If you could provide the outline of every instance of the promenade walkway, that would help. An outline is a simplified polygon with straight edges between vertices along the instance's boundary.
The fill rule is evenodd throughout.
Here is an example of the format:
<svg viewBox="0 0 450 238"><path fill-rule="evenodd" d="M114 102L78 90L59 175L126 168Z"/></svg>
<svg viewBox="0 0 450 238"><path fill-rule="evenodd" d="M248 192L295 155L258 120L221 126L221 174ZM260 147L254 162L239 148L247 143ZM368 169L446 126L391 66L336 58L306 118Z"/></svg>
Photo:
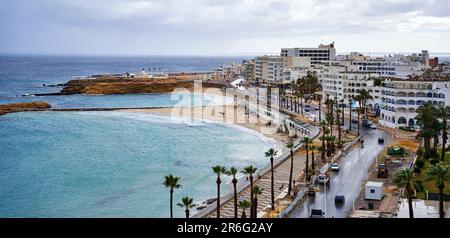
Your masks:
<svg viewBox="0 0 450 238"><path fill-rule="evenodd" d="M290 158L274 168L274 190L275 198L283 193L286 188L288 188L289 180L290 162ZM258 204L257 211L260 212L265 208L270 205L271 201L271 176L270 171L264 174L261 178L253 184L256 185L263 189L262 194L258 198ZM299 178L302 174L305 167L305 161L306 159L304 151L299 151L294 154L294 167L293 172L294 178ZM234 200L230 199L222 205L221 210L221 217L226 218L234 218ZM238 201L245 200L243 199L250 201L250 187L248 187L238 194ZM206 216L212 218L216 218L216 211L214 210ZM241 215L242 211L240 209L238 214ZM246 211L248 217L249 215L249 211Z"/></svg>

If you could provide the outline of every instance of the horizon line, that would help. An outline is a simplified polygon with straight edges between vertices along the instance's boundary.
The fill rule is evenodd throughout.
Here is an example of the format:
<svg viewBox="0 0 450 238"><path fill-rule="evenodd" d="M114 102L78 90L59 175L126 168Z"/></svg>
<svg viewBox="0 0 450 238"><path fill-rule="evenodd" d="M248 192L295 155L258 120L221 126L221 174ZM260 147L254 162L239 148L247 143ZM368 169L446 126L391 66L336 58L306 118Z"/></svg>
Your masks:
<svg viewBox="0 0 450 238"><path fill-rule="evenodd" d="M100 54L92 53L94 54L61 53L34 53L12 52L0 52L0 56L44 56L77 57L252 57L270 55L278 55L281 53L267 52L253 52L231 53L204 54L139 54ZM343 51L341 52L336 52L336 55L344 55L356 52L369 56L372 54L378 55L401 54L405 54L422 53L420 52L388 52L390 51L382 52L375 52L353 51ZM430 55L445 56L450 57L450 52L429 52Z"/></svg>

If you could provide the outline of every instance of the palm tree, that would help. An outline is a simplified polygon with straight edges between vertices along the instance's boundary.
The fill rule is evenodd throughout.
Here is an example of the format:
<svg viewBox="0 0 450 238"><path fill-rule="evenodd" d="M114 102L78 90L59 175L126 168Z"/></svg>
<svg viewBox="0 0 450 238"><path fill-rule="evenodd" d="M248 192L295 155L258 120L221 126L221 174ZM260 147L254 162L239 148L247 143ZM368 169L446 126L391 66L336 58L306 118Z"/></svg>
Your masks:
<svg viewBox="0 0 450 238"><path fill-rule="evenodd" d="M351 97L349 100L349 131L353 130L352 129L352 108L353 100Z"/></svg>
<svg viewBox="0 0 450 238"><path fill-rule="evenodd" d="M330 157L332 153L332 149L331 142L333 140L333 136L327 135L329 136L325 136L326 144L326 154L329 158Z"/></svg>
<svg viewBox="0 0 450 238"><path fill-rule="evenodd" d="M357 127L358 137L360 134L360 123L361 125L360 120L360 115L363 111L364 110L360 107L359 107L356 109L357 113Z"/></svg>
<svg viewBox="0 0 450 238"><path fill-rule="evenodd" d="M249 201L247 200L243 200L239 202L238 207L242 209L242 213L241 218L246 218L246 215L245 210L249 208L250 208L251 205Z"/></svg>
<svg viewBox="0 0 450 238"><path fill-rule="evenodd" d="M427 102L418 108L417 111L418 115L416 116L417 124L420 126L421 130L418 136L422 138L423 138L424 142L425 152L425 157L426 159L430 159L431 155L431 138L433 137L434 133L434 125L436 122L436 111L433 105L432 104Z"/></svg>
<svg viewBox="0 0 450 238"><path fill-rule="evenodd" d="M441 159L442 163L445 159L445 146L447 142L448 137L447 130L447 121L450 117L450 107L439 104L436 108L436 113L438 117L442 120L442 144Z"/></svg>
<svg viewBox="0 0 450 238"><path fill-rule="evenodd" d="M258 195L261 195L263 190L265 189L261 189L259 186L255 186L254 188L253 186L253 190L254 198L253 196L254 211L253 211L255 215L255 219L257 217L257 213L258 201L257 199Z"/></svg>
<svg viewBox="0 0 450 238"><path fill-rule="evenodd" d="M253 195L253 174L255 174L257 169L258 168L256 168L252 166L246 166L248 167L244 167L244 168L241 172L249 176L250 186L250 190L251 194L250 196L252 199ZM250 211L250 218L253 218L253 202L251 198Z"/></svg>
<svg viewBox="0 0 450 238"><path fill-rule="evenodd" d="M304 137L302 140L302 142L304 145L306 152L306 160L305 173L305 177L306 181L309 181L309 145L313 142L311 141L313 140L308 137Z"/></svg>
<svg viewBox="0 0 450 238"><path fill-rule="evenodd" d="M314 174L315 168L315 156L314 151L318 149L318 147L314 145L310 145L309 148L311 151L311 167Z"/></svg>
<svg viewBox="0 0 450 238"><path fill-rule="evenodd" d="M427 178L430 180L434 180L439 190L439 210L440 218L444 218L445 215L443 203L444 203L444 198L443 200L444 194L445 183L450 177L450 170L448 166L444 166L440 164L436 164L431 167L427 172Z"/></svg>
<svg viewBox="0 0 450 238"><path fill-rule="evenodd" d="M321 155L321 160L324 161L325 161L325 148L326 148L325 144L325 140L327 132L326 129L327 123L325 121L321 121L320 124L322 128L322 134L321 138L322 144L322 150L323 148Z"/></svg>
<svg viewBox="0 0 450 238"><path fill-rule="evenodd" d="M338 117L336 119L336 124L338 128L338 140L341 140L341 120L339 116L339 115L341 112L341 111L339 108L338 110L336 110L337 115L338 113Z"/></svg>
<svg viewBox="0 0 450 238"><path fill-rule="evenodd" d="M274 156L276 156L278 152L272 148L270 148L266 153L265 151L265 156L270 158L271 168L271 209L274 210L275 208L275 204L274 187L274 168L273 164ZM254 215L256 215L255 213Z"/></svg>
<svg viewBox="0 0 450 238"><path fill-rule="evenodd" d="M412 190L417 186L413 173L410 169L405 169L396 173L393 181L396 185L400 187L405 188L406 193L409 207L409 214L410 218L414 218L413 209L412 196L414 191Z"/></svg>
<svg viewBox="0 0 450 238"><path fill-rule="evenodd" d="M234 197L234 212L235 218L238 218L238 210L237 205L238 207L237 194L237 184L238 180L236 179L236 175L238 171L237 168L233 167L232 166L228 172L227 170L227 175L233 177L232 181L233 185Z"/></svg>
<svg viewBox="0 0 450 238"><path fill-rule="evenodd" d="M365 114L365 118L367 121L368 116L366 112L367 105L367 101L373 99L373 98L369 92L365 89L363 89L359 91L359 95L358 95L362 104L363 110L364 116ZM361 104L360 105L361 107Z"/></svg>
<svg viewBox="0 0 450 238"><path fill-rule="evenodd" d="M293 152L294 144L291 142L289 142L286 147L290 149L290 157L291 161L290 168L289 181L288 190L288 194L290 197L292 188L293 174L293 169L294 165Z"/></svg>
<svg viewBox="0 0 450 238"><path fill-rule="evenodd" d="M183 197L181 201L181 203L176 204L181 207L184 207L185 209L186 218L189 218L190 210L190 209L195 207L196 206L193 202L193 198L185 197Z"/></svg>
<svg viewBox="0 0 450 238"><path fill-rule="evenodd" d="M181 178L179 177L175 177L171 174L167 176L165 176L165 180L163 184L164 185L168 188L170 189L170 218L173 218L173 197L174 189L177 189L182 187L179 183L179 182Z"/></svg>
<svg viewBox="0 0 450 238"><path fill-rule="evenodd" d="M335 152L335 146L336 138L335 136L331 136L330 138L331 148L331 153L334 154Z"/></svg>
<svg viewBox="0 0 450 238"><path fill-rule="evenodd" d="M218 165L213 167L212 168L213 172L217 175L216 184L217 182L217 206L216 210L217 218L220 218L220 187L221 181L220 177L222 174L226 174L227 172L226 168L222 166Z"/></svg>
<svg viewBox="0 0 450 238"><path fill-rule="evenodd" d="M320 95L318 99L319 101L319 121L322 121L322 110L321 112L322 106L322 96Z"/></svg>

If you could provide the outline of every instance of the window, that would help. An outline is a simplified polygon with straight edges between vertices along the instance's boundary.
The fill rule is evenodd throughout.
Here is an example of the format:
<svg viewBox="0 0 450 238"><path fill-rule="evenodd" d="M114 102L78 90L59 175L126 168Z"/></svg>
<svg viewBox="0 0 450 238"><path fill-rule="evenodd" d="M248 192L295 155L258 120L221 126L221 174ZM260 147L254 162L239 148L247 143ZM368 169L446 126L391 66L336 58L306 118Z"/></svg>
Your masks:
<svg viewBox="0 0 450 238"><path fill-rule="evenodd" d="M375 193L375 189L370 189L370 192L371 194Z"/></svg>

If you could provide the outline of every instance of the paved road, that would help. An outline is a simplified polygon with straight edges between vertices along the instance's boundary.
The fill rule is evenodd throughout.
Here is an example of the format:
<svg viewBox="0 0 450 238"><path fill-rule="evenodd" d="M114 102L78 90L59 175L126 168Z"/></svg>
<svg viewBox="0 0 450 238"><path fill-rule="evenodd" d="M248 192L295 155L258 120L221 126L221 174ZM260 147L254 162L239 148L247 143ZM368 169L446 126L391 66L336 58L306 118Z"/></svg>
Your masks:
<svg viewBox="0 0 450 238"><path fill-rule="evenodd" d="M316 192L316 196L307 196L305 200L301 203L290 213L289 217L296 218L305 218L309 217L311 209L320 209L326 212L325 216L328 217L343 218L347 217L352 210L353 206L353 201L358 197L361 190L361 186L366 178L368 168L375 159L378 153L383 150L384 146L378 144L378 138L382 136L385 140L385 145L389 144L392 140L390 135L383 131L377 129L367 131L365 138L364 148L355 147L346 154L340 161L341 170L338 172L332 172L330 182L326 187L322 185L320 187L320 192ZM346 200L342 206L335 206L334 199L336 195L344 195Z"/></svg>

